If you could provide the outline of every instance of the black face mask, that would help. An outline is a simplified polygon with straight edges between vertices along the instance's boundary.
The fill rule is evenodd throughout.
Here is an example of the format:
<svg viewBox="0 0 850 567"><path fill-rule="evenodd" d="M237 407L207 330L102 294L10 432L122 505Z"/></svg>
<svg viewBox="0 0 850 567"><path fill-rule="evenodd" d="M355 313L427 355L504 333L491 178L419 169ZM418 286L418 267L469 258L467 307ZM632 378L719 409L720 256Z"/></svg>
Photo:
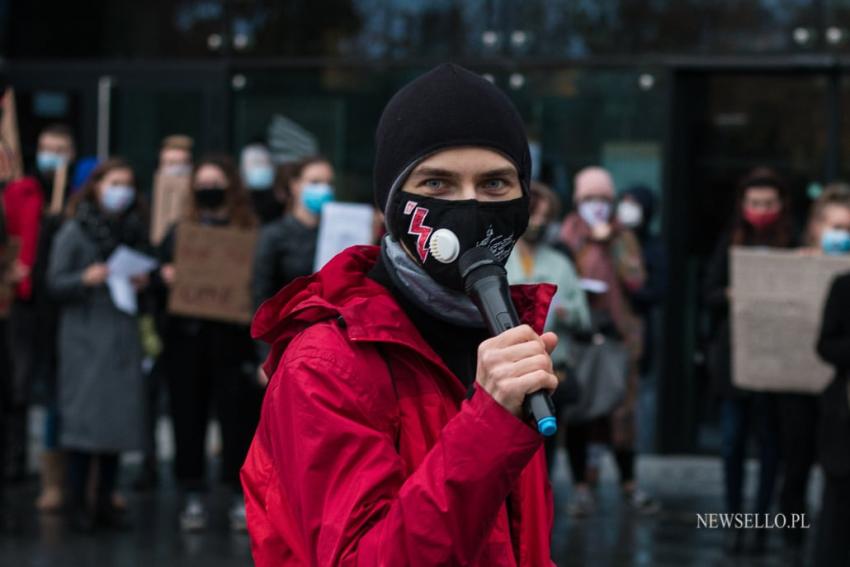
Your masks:
<svg viewBox="0 0 850 567"><path fill-rule="evenodd" d="M226 190L222 187L197 187L193 193L195 203L198 209L213 210L220 208L225 203L226 195Z"/></svg>
<svg viewBox="0 0 850 567"><path fill-rule="evenodd" d="M449 229L457 236L460 246L458 258L471 248L478 246L487 246L504 266L518 237L525 231L529 217L527 196L508 201L492 202L481 202L473 199L456 201L418 196L403 191L393 197L387 212L388 224L392 236L403 244L432 278L443 286L463 292L463 283L458 270L458 259L446 264L434 259L429 248L430 237L437 229Z"/></svg>

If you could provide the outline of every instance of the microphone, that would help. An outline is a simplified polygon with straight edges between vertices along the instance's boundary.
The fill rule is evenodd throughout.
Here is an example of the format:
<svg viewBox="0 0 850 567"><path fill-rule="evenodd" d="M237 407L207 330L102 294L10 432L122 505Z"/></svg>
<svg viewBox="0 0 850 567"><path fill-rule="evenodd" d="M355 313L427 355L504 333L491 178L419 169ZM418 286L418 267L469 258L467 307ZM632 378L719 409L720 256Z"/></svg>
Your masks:
<svg viewBox="0 0 850 567"><path fill-rule="evenodd" d="M459 269L466 293L473 301L481 313L492 336L496 336L507 330L520 325L520 321L514 305L510 297L506 271L487 247L474 247L459 257ZM553 436L557 430L557 422L554 405L548 392L541 390L526 396L523 406L526 413L535 420L539 432L546 437Z"/></svg>

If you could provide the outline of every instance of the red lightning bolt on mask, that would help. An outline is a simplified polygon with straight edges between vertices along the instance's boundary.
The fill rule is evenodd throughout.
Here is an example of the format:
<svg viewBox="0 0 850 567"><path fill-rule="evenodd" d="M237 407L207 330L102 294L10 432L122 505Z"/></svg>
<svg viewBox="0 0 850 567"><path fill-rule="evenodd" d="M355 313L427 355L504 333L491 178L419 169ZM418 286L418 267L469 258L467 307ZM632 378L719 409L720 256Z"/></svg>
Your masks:
<svg viewBox="0 0 850 567"><path fill-rule="evenodd" d="M408 234L417 236L416 247L421 262L425 262L428 252L426 244L433 230L433 228L423 224L428 213L428 209L418 207L414 210L408 230Z"/></svg>

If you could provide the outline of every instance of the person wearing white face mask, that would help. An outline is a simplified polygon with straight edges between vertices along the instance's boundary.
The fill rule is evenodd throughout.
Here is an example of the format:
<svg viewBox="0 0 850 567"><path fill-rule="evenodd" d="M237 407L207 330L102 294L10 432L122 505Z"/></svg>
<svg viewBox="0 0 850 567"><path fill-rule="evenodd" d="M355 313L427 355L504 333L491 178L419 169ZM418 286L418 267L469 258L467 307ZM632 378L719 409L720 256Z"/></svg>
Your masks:
<svg viewBox="0 0 850 567"><path fill-rule="evenodd" d="M243 148L240 158L240 172L244 185L249 189L255 213L259 220L264 225L279 219L283 212L285 198L275 185L275 170L271 154L267 147L261 143L254 143Z"/></svg>
<svg viewBox="0 0 850 567"><path fill-rule="evenodd" d="M602 417L582 425L586 431L583 442L596 441L610 443L618 466L623 493L629 505L642 512L657 511L658 504L637 487L635 476L636 407L638 380L638 364L643 348L642 325L634 313L627 297L642 287L647 279L639 244L633 233L616 220L614 206L615 190L613 180L609 172L600 167L588 167L578 172L575 178L573 195L575 210L564 219L560 235L562 243L568 247L576 261L576 267L582 279L595 281L595 288L588 298L596 332L622 340L630 352L630 365L625 399L611 416ZM578 517L593 512L594 504L588 485L589 479L580 474L575 480L576 492L570 505L570 512Z"/></svg>
<svg viewBox="0 0 850 567"><path fill-rule="evenodd" d="M623 227L633 232L639 241L646 274L645 282L639 289L629 291L628 297L633 310L642 319L644 327L644 343L643 354L640 361L640 372L643 377L651 372L653 364L656 322L655 312L657 306L661 304L666 293L667 271L667 262L663 244L660 238L652 232L651 228L656 208L656 199L652 190L646 186L638 185L629 188L621 194L616 210L617 222Z"/></svg>
<svg viewBox="0 0 850 567"><path fill-rule="evenodd" d="M105 262L120 244L142 251L149 251L146 226L139 213L132 169L123 159L109 159L95 169L84 187L69 203L68 218L53 243L47 275L48 288L61 310L59 334L59 410L61 422L60 443L68 455L68 497L71 526L89 532L97 526L116 527L122 524L112 502L120 453L141 449L144 389L141 367L141 349L137 316L120 311L112 301L106 281L110 273ZM86 495L93 460L98 466L97 498L93 508L88 505ZM148 277L144 276L132 280L137 291L147 287Z"/></svg>

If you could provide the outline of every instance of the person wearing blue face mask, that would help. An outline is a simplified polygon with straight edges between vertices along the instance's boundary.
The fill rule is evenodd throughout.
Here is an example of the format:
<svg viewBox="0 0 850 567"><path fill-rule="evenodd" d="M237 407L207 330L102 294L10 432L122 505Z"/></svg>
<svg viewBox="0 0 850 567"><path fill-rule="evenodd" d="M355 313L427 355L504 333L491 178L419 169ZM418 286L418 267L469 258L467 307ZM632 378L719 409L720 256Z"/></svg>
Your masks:
<svg viewBox="0 0 850 567"><path fill-rule="evenodd" d="M850 254L850 185L842 183L833 183L827 187L813 207L812 220L809 238L812 246L820 249L823 254L830 255Z"/></svg>
<svg viewBox="0 0 850 567"><path fill-rule="evenodd" d="M271 154L267 147L261 143L254 143L243 148L240 158L240 172L244 185L249 190L255 213L259 220L264 225L279 219L283 213L284 209L285 196L275 184L275 170Z"/></svg>
<svg viewBox="0 0 850 567"><path fill-rule="evenodd" d="M255 258L252 290L254 301L257 306L295 278L312 273L318 233L318 227L322 206L334 199L333 181L335 172L328 160L319 156L306 159L292 166L288 184L290 205L288 213L277 221L266 226L261 233Z"/></svg>
<svg viewBox="0 0 850 567"><path fill-rule="evenodd" d="M821 412L822 404L817 394L779 393L778 401L783 460L782 467L782 484L780 494L780 511L786 515L807 513L807 494L811 471L818 460L818 423L822 419ZM826 187L823 193L813 205L806 235L808 253L828 255L850 254L850 186L843 183L832 183ZM791 553L801 556L806 529L783 530L783 535ZM829 464L832 457L828 456L824 468L828 475L835 470ZM830 564L825 560L817 562L818 566ZM826 527L821 533L827 533L831 528Z"/></svg>
<svg viewBox="0 0 850 567"><path fill-rule="evenodd" d="M825 303L817 349L819 357L835 369L835 378L816 399L818 427L809 435L812 453L817 446L816 458L820 463L825 478L815 551L815 564L829 567L847 565L850 557L850 541L848 530L850 523L850 402L850 311L850 273L845 273L834 280ZM815 230L809 233L813 244L819 243L823 253L829 255L850 254L850 186L841 182L828 186L815 205L813 212Z"/></svg>
<svg viewBox="0 0 850 567"><path fill-rule="evenodd" d="M122 523L113 501L120 453L141 449L144 391L138 317L119 310L112 301L107 283L109 272L106 262L112 253L121 245L149 253L147 227L139 213L132 168L122 159L108 159L96 168L83 188L69 202L68 217L53 242L47 273L48 290L60 308L58 388L59 412L62 425L59 440L68 458L68 507L72 528L89 531L99 526L114 527ZM87 497L93 463L97 465L97 497L94 506L90 506ZM148 277L144 276L131 281L138 292L148 285Z"/></svg>
<svg viewBox="0 0 850 567"><path fill-rule="evenodd" d="M26 474L29 392L41 391L47 410L44 435L45 446L41 456L41 490L36 502L37 510L44 512L57 512L62 504L62 481L63 457L57 446L58 426L55 407L57 307L47 291L46 272L51 244L63 220L59 211L51 210L55 172L61 164L73 164L76 152L72 133L68 125L56 123L45 127L38 136L34 167L26 176L10 182L3 191L2 198L8 233L21 244L17 262L23 271L15 286L15 295L9 317L10 355L12 359L11 386L6 420L9 433L8 460L11 477L22 478Z"/></svg>

